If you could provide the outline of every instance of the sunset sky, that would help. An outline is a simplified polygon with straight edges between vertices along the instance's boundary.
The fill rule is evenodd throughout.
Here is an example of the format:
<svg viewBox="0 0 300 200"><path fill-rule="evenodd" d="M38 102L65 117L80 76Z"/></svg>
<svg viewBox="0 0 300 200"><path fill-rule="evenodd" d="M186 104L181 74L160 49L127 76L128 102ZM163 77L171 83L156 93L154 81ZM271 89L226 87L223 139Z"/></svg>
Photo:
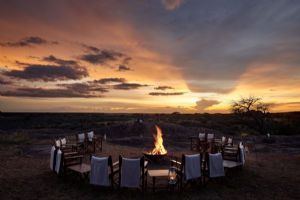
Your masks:
<svg viewBox="0 0 300 200"><path fill-rule="evenodd" d="M229 112L229 107L233 100L249 96L261 97L265 102L272 104L271 112L300 111L300 1L294 0L183 0L60 0L0 0L0 110L14 112L70 112L163 113L180 112L184 113L207 112L211 113L222 112Z"/></svg>

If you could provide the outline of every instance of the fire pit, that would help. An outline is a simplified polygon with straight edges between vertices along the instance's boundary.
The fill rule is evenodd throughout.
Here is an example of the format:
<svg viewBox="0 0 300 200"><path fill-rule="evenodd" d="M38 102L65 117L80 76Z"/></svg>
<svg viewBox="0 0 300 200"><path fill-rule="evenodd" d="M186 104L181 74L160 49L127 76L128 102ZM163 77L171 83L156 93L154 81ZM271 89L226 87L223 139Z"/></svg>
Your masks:
<svg viewBox="0 0 300 200"><path fill-rule="evenodd" d="M145 157L154 162L156 162L160 160L166 156L167 155L167 151L163 145L162 131L161 130L159 126L155 125L156 131L156 135L153 135L154 139L154 144L155 146L151 151L145 152L142 153L146 156Z"/></svg>

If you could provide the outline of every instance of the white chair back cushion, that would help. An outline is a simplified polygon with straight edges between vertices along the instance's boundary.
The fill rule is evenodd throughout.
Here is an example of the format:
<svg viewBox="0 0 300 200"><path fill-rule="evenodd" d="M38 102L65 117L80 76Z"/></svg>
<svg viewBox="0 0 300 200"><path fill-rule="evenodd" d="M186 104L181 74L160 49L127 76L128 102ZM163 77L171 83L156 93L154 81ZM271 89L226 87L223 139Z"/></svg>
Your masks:
<svg viewBox="0 0 300 200"><path fill-rule="evenodd" d="M67 141L66 142L66 138L62 138L64 139L61 139L61 145L66 145Z"/></svg>
<svg viewBox="0 0 300 200"><path fill-rule="evenodd" d="M62 151L59 149L57 152L56 158L55 171L58 175L59 174L61 169L62 154Z"/></svg>
<svg viewBox="0 0 300 200"><path fill-rule="evenodd" d="M233 142L232 138L228 138L228 139L227 143L230 144L234 143Z"/></svg>
<svg viewBox="0 0 300 200"><path fill-rule="evenodd" d="M207 134L207 139L210 140L214 139L214 134Z"/></svg>
<svg viewBox="0 0 300 200"><path fill-rule="evenodd" d="M55 143L56 147L60 147L61 145L61 141L60 140L56 140Z"/></svg>
<svg viewBox="0 0 300 200"><path fill-rule="evenodd" d="M188 180L189 180L201 177L201 168L200 164L201 158L200 154L196 154L192 155L185 155L185 164L184 169L185 179Z"/></svg>
<svg viewBox="0 0 300 200"><path fill-rule="evenodd" d="M121 187L135 188L139 188L140 186L141 169L140 168L140 158L136 159L122 158L121 173Z"/></svg>
<svg viewBox="0 0 300 200"><path fill-rule="evenodd" d="M225 176L223 162L222 154L221 153L218 153L214 154L209 154L209 177L218 177Z"/></svg>
<svg viewBox="0 0 300 200"><path fill-rule="evenodd" d="M199 133L199 139L205 139L205 133Z"/></svg>
<svg viewBox="0 0 300 200"><path fill-rule="evenodd" d="M109 186L110 184L109 180L108 161L108 157L97 157L93 156L91 160L91 164L90 179L90 184L102 186Z"/></svg>
<svg viewBox="0 0 300 200"><path fill-rule="evenodd" d="M94 137L94 131L89 132L87 133L88 139L91 143L92 142Z"/></svg>
<svg viewBox="0 0 300 200"><path fill-rule="evenodd" d="M243 145L240 145L239 149L240 151L240 161L242 164L243 166L245 163L245 149Z"/></svg>
<svg viewBox="0 0 300 200"><path fill-rule="evenodd" d="M79 134L78 135L78 141L79 143L83 143L85 139L85 134L83 133Z"/></svg>
<svg viewBox="0 0 300 200"><path fill-rule="evenodd" d="M221 140L223 144L226 142L226 137L224 136L222 136L222 140Z"/></svg>

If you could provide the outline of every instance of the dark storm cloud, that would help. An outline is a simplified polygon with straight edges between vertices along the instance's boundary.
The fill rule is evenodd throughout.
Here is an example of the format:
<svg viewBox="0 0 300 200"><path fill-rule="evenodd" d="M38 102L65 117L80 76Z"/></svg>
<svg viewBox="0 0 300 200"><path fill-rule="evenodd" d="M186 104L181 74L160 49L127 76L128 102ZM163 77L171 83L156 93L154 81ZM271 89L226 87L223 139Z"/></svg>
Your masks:
<svg viewBox="0 0 300 200"><path fill-rule="evenodd" d="M103 79L95 80L93 81L96 83L103 84L118 83L125 83L126 81L126 79L122 78L101 78Z"/></svg>
<svg viewBox="0 0 300 200"><path fill-rule="evenodd" d="M183 92L150 92L149 95L154 96L175 96L182 95L185 93Z"/></svg>
<svg viewBox="0 0 300 200"><path fill-rule="evenodd" d="M97 93L93 93L82 91L84 90L79 90L79 91L67 88L50 89L38 88L33 88L27 87L29 88L18 88L14 90L8 91L0 91L0 95L3 96L23 97L32 97L51 98L78 98L86 98L99 97L103 97Z"/></svg>
<svg viewBox="0 0 300 200"><path fill-rule="evenodd" d="M122 72L123 71L129 71L132 69L130 67L123 65L119 65L117 70Z"/></svg>
<svg viewBox="0 0 300 200"><path fill-rule="evenodd" d="M58 84L58 86L61 86L66 88L67 89L78 92L79 93L86 93L95 92L104 93L109 91L108 88L101 86L100 87L97 83L91 82L87 82L89 83L81 83L63 84Z"/></svg>
<svg viewBox="0 0 300 200"><path fill-rule="evenodd" d="M117 84L113 86L114 89L121 90L127 90L140 89L138 88L149 86L145 84L133 83L119 83L121 84Z"/></svg>
<svg viewBox="0 0 300 200"><path fill-rule="evenodd" d="M73 60L66 60L58 58L52 55L50 55L48 56L43 58L43 61L51 62L59 65L78 65L77 61Z"/></svg>
<svg viewBox="0 0 300 200"><path fill-rule="evenodd" d="M156 90L162 90L175 89L173 87L169 86L160 86L153 88Z"/></svg>
<svg viewBox="0 0 300 200"><path fill-rule="evenodd" d="M75 66L59 65L48 65L30 64L23 69L21 70L16 70L6 71L2 73L4 75L15 78L34 81L46 81L67 80L76 80L81 79L88 76L88 72L87 72L86 68L78 66L74 67Z"/></svg>
<svg viewBox="0 0 300 200"><path fill-rule="evenodd" d="M47 41L47 40L40 37L35 36L31 36L22 39L18 41L12 42L8 42L0 43L1 46L14 47L23 47L35 45L53 44L58 44L58 42L54 41Z"/></svg>
<svg viewBox="0 0 300 200"><path fill-rule="evenodd" d="M110 61L116 61L120 59L120 58L124 56L122 53L108 50L102 50L97 53L88 53L81 56L80 59L84 61L88 62L95 65L98 64L104 64Z"/></svg>

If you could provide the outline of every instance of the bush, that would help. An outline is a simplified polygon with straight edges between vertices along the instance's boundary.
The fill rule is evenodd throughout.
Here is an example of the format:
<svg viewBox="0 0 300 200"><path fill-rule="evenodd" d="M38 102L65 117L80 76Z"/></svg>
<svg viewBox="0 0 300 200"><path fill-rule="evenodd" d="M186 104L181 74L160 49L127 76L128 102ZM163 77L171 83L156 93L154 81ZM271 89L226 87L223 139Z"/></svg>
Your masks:
<svg viewBox="0 0 300 200"><path fill-rule="evenodd" d="M6 134L0 135L0 144L29 144L30 139L28 135L29 134L27 134L20 132L16 132L12 134Z"/></svg>

